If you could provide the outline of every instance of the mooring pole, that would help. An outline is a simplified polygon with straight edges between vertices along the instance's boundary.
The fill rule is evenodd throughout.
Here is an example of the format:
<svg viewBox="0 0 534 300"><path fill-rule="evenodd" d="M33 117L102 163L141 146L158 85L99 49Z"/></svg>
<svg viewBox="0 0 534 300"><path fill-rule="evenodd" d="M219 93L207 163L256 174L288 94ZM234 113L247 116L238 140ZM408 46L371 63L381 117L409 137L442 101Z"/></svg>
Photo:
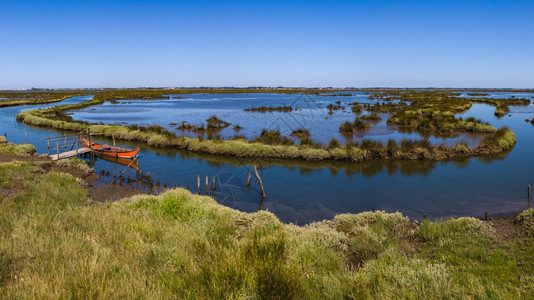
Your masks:
<svg viewBox="0 0 534 300"><path fill-rule="evenodd" d="M260 186L261 193L261 197L265 197L266 196L265 193L262 181L257 170L257 168L255 164L254 166L254 170L255 174Z"/></svg>
<svg viewBox="0 0 534 300"><path fill-rule="evenodd" d="M89 146L91 151L90 152L91 154L90 155L92 160L94 154L93 145L92 136L90 132L90 128L87 129L87 130L89 142Z"/></svg>
<svg viewBox="0 0 534 300"><path fill-rule="evenodd" d="M115 156L116 158L118 157L116 145L115 141L115 137L113 133L112 136L113 140L113 144L115 152Z"/></svg>
<svg viewBox="0 0 534 300"><path fill-rule="evenodd" d="M528 196L527 209L531 208L530 207L531 201L531 187L532 186L528 185Z"/></svg>
<svg viewBox="0 0 534 300"><path fill-rule="evenodd" d="M200 196L200 178L198 174L197 175L197 181L198 193Z"/></svg>
<svg viewBox="0 0 534 300"><path fill-rule="evenodd" d="M206 195L210 194L209 193L209 183L208 176L207 174L205 179L206 183L206 187L205 189L206 191Z"/></svg>
<svg viewBox="0 0 534 300"><path fill-rule="evenodd" d="M248 174L247 180L245 184L245 186L248 186L246 187L250 186L251 173L249 171Z"/></svg>

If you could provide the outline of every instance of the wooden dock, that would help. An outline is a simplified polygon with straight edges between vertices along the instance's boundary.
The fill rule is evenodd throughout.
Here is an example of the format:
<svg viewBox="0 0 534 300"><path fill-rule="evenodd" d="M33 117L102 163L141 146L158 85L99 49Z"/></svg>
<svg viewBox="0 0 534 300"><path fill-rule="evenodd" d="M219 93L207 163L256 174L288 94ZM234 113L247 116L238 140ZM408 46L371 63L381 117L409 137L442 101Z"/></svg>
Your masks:
<svg viewBox="0 0 534 300"><path fill-rule="evenodd" d="M56 154L49 155L49 158L54 161L67 158L73 157L78 155L87 153L91 152L91 149L82 147L77 149L64 152L63 152Z"/></svg>

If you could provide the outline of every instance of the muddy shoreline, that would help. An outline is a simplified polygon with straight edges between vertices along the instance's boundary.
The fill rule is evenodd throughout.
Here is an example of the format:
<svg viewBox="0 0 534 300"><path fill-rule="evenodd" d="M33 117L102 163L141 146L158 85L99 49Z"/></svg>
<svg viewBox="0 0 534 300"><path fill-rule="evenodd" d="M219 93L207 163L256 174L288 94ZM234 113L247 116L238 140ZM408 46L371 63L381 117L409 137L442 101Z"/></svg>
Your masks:
<svg viewBox="0 0 534 300"><path fill-rule="evenodd" d="M119 184L112 184L99 182L101 178L93 169L89 172L75 168L60 165L43 156L39 155L24 156L1 154L0 152L0 163L5 163L17 161L26 162L31 161L38 162L42 162L41 166L45 172L60 172L70 174L82 180L88 191L88 196L95 202L113 201L129 197L140 194L147 194L128 186L126 186ZM15 188L11 190L6 190L5 193L18 193L22 191L23 186L23 182L21 182L16 184Z"/></svg>

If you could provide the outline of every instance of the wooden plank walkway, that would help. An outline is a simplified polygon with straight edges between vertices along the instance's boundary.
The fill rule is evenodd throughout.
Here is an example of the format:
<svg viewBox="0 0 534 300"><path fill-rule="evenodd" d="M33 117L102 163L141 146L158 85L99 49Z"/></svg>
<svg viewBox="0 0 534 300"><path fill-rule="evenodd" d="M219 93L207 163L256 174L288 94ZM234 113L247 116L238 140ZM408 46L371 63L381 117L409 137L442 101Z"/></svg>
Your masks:
<svg viewBox="0 0 534 300"><path fill-rule="evenodd" d="M80 148L78 149L77 149L60 153L59 152L59 156L56 154L49 155L49 158L54 161L61 159L72 157L76 156L80 154L83 154L91 152L91 149L89 148Z"/></svg>

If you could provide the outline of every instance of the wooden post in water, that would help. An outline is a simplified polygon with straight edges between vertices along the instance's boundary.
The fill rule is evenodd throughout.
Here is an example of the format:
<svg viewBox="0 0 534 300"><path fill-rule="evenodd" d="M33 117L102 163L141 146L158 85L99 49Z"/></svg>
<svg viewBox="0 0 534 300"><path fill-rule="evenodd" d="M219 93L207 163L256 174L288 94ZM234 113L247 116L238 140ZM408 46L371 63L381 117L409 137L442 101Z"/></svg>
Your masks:
<svg viewBox="0 0 534 300"><path fill-rule="evenodd" d="M113 145L115 152L115 157L117 158L118 156L116 146L114 134L112 134L113 144Z"/></svg>
<svg viewBox="0 0 534 300"><path fill-rule="evenodd" d="M214 176L212 179L212 191L215 192L216 188L216 179Z"/></svg>
<svg viewBox="0 0 534 300"><path fill-rule="evenodd" d="M66 137L64 134L63 138L64 136L64 150L66 153L66 144L67 146L66 141Z"/></svg>
<svg viewBox="0 0 534 300"><path fill-rule="evenodd" d="M257 170L257 168L255 164L254 166L254 170L255 174L260 186L261 193L261 197L265 197L266 196L263 185L262 181Z"/></svg>
<svg viewBox="0 0 534 300"><path fill-rule="evenodd" d="M531 201L531 187L532 186L528 185L528 196L527 209L531 208L530 207Z"/></svg>
<svg viewBox="0 0 534 300"><path fill-rule="evenodd" d="M488 213L489 212L485 211L485 215L484 219L487 220L488 220Z"/></svg>
<svg viewBox="0 0 534 300"><path fill-rule="evenodd" d="M90 132L90 128L87 129L87 130L89 142L89 146L91 150L91 158L93 157L94 153L93 145L92 136Z"/></svg>
<svg viewBox="0 0 534 300"><path fill-rule="evenodd" d="M206 175L205 179L206 185L205 192L206 190L206 195L210 194L209 193L209 182L208 175Z"/></svg>
<svg viewBox="0 0 534 300"><path fill-rule="evenodd" d="M28 143L28 138L26 128L24 130L26 142L27 145Z"/></svg>
<svg viewBox="0 0 534 300"><path fill-rule="evenodd" d="M198 190L197 188L198 192L197 192L200 196L200 177L197 173L197 184Z"/></svg>
<svg viewBox="0 0 534 300"><path fill-rule="evenodd" d="M50 139L48 136L47 141L48 155L50 155Z"/></svg>
<svg viewBox="0 0 534 300"><path fill-rule="evenodd" d="M56 141L56 146L57 154L57 158L59 161L59 141Z"/></svg>
<svg viewBox="0 0 534 300"><path fill-rule="evenodd" d="M115 160L114 164L113 179L114 179L113 182L114 183L117 178L116 175L117 162Z"/></svg>
<svg viewBox="0 0 534 300"><path fill-rule="evenodd" d="M248 174L247 180L245 184L245 186L250 186L251 174L249 171Z"/></svg>

